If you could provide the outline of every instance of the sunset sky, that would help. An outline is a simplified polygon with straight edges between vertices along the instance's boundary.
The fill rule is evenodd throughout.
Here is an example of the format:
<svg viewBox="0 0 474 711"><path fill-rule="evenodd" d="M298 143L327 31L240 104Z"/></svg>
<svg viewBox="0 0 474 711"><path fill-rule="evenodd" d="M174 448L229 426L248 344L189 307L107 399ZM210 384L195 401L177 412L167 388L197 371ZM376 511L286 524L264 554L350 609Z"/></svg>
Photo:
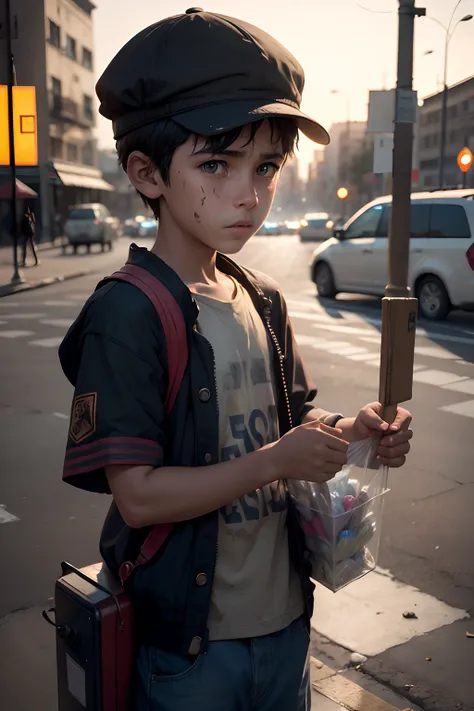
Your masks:
<svg viewBox="0 0 474 711"><path fill-rule="evenodd" d="M273 35L295 55L305 69L306 81L303 109L328 128L332 122L347 120L347 105L353 120L366 119L369 89L391 88L396 84L397 0L293 0L287 4L279 0L214 0L210 6L200 5L211 11L238 17L258 26ZM185 5L183 0L98 0L95 15L95 69L98 77L117 51L138 31L164 17L184 12L192 3ZM439 25L427 17L416 20L415 48L415 86L420 98L436 91L442 81L445 33ZM457 26L449 48L448 83L454 83L474 74L474 20ZM447 25L458 0L417 0L417 6L426 7L428 15ZM113 148L111 125L106 119L99 118L98 133L100 148ZM455 15L455 20L474 12L474 0L461 0ZM311 157L312 145L305 138L300 145L300 153L304 163ZM424 54L433 49L432 55Z"/></svg>

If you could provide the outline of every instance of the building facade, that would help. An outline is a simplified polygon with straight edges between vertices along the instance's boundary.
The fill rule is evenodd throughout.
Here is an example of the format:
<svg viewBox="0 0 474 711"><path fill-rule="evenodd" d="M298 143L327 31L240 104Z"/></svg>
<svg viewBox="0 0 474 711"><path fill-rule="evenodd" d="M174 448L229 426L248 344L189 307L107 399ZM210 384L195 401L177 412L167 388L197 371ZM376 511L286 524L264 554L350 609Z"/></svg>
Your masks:
<svg viewBox="0 0 474 711"><path fill-rule="evenodd" d="M101 201L112 188L104 179L98 165L97 145L94 133L96 112L94 88L93 15L95 5L88 0L10 0L14 28L13 51L17 84L36 86L37 109L38 167L17 167L17 177L36 191L39 197L34 206L37 218L38 238L45 240L59 234L69 205L82 202ZM3 32L0 44L0 84L7 84L7 69L6 44ZM0 180L9 174L9 167L0 167Z"/></svg>
<svg viewBox="0 0 474 711"><path fill-rule="evenodd" d="M474 76L450 87L448 91L446 137L444 172L444 187L460 187L463 182L463 176L457 164L457 155L463 147L468 146L474 153ZM442 92L438 92L425 98L420 109L419 148L420 187L424 189L435 189L439 187L439 175L441 132ZM466 177L467 187L474 186L474 177L472 167Z"/></svg>

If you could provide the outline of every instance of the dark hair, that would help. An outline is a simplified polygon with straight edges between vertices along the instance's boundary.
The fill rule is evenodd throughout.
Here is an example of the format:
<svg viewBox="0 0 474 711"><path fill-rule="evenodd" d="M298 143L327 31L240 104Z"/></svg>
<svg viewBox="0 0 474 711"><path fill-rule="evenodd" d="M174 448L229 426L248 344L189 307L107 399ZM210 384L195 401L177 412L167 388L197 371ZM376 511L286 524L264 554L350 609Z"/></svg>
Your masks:
<svg viewBox="0 0 474 711"><path fill-rule="evenodd" d="M127 134L116 142L116 147L119 163L126 173L128 159L132 152L140 151L150 158L151 163L159 172L165 184L169 185L171 164L174 152L192 136L198 141L199 136L182 127L171 119L164 119L136 129ZM287 157L293 154L295 147L298 143L298 127L295 119L283 117L281 118L269 118L272 142L281 141L283 154ZM241 134L246 126L241 126L224 133L207 137L205 147L217 154L232 145ZM159 199L150 199L137 190L145 205L151 208L155 216L159 217ZM247 145L253 141L257 132L263 123L264 119L250 124L251 132Z"/></svg>

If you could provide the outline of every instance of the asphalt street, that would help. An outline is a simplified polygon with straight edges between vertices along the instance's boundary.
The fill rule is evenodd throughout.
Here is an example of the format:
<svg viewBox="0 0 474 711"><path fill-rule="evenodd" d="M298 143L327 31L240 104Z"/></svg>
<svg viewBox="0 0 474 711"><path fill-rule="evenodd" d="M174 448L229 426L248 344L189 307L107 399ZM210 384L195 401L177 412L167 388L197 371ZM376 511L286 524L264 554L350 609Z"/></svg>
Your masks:
<svg viewBox="0 0 474 711"><path fill-rule="evenodd" d="M474 710L473 643L465 631L474 632L474 515L474 470L471 438L474 432L474 314L453 313L441 324L418 323L414 395L409 407L413 414L413 450L405 468L391 474L385 509L378 571L336 595L318 588L314 621L314 647L330 661L344 665L349 651L360 651L370 658L362 671L390 685L428 711ZM84 493L60 482L72 390L62 374L57 357L57 346L99 278L120 266L125 260L127 243L122 239L113 253L77 257L97 274L0 299L0 341L2 372L0 390L0 426L2 450L0 493L0 556L4 571L0 593L0 700L0 707L6 711L51 710L51 690L54 686L54 632L41 618L41 610L51 605L62 559L81 567L98 559L98 537L109 502L107 497ZM303 358L318 388L318 404L327 409L354 415L366 403L377 399L380 328L380 300L341 295L337 300L320 302L308 277L311 244L301 245L295 237L257 238L253 239L238 258L243 264L262 270L279 281L284 290ZM418 619L402 618L410 604ZM31 675L42 678L41 684L24 683Z"/></svg>

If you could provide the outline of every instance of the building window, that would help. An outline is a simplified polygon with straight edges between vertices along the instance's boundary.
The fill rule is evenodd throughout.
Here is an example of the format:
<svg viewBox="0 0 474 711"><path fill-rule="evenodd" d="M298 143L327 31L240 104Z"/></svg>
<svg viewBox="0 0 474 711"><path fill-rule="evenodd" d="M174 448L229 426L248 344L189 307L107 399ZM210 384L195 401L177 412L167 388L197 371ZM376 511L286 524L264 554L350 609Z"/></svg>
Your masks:
<svg viewBox="0 0 474 711"><path fill-rule="evenodd" d="M450 132L449 137L449 141L452 145L453 144L457 142L457 132L458 131L454 130Z"/></svg>
<svg viewBox="0 0 474 711"><path fill-rule="evenodd" d="M63 155L63 143L61 139L50 137L50 157L54 159L62 159Z"/></svg>
<svg viewBox="0 0 474 711"><path fill-rule="evenodd" d="M432 136L432 145L434 146L438 146L439 144L439 134L437 133Z"/></svg>
<svg viewBox="0 0 474 711"><path fill-rule="evenodd" d="M88 165L94 165L93 156L93 147L92 142L88 141L84 143L82 153L82 160L83 164Z"/></svg>
<svg viewBox="0 0 474 711"><path fill-rule="evenodd" d="M62 104L62 90L61 81L55 77L51 77L52 85L52 103L51 107L54 112L60 112Z"/></svg>
<svg viewBox="0 0 474 711"><path fill-rule="evenodd" d="M434 185L434 180L432 176L424 176L424 186L426 187L430 187Z"/></svg>
<svg viewBox="0 0 474 711"><path fill-rule="evenodd" d="M68 143L67 146L67 160L71 162L77 162L78 160L78 149L77 145L72 143Z"/></svg>
<svg viewBox="0 0 474 711"><path fill-rule="evenodd" d="M56 23L49 19L49 41L51 45L57 48L60 48L61 44L60 27Z"/></svg>
<svg viewBox="0 0 474 711"><path fill-rule="evenodd" d="M67 55L70 59L75 60L77 59L77 55L76 40L69 36L67 36L66 43L66 51Z"/></svg>
<svg viewBox="0 0 474 711"><path fill-rule="evenodd" d="M457 105L455 105L448 108L448 117L452 119L456 118L457 116Z"/></svg>
<svg viewBox="0 0 474 711"><path fill-rule="evenodd" d="M84 118L89 121L93 121L93 100L91 96L84 94L83 97L83 108Z"/></svg>
<svg viewBox="0 0 474 711"><path fill-rule="evenodd" d="M83 46L82 62L83 66L87 69L89 70L93 70L93 61L92 52L86 48L84 47Z"/></svg>

